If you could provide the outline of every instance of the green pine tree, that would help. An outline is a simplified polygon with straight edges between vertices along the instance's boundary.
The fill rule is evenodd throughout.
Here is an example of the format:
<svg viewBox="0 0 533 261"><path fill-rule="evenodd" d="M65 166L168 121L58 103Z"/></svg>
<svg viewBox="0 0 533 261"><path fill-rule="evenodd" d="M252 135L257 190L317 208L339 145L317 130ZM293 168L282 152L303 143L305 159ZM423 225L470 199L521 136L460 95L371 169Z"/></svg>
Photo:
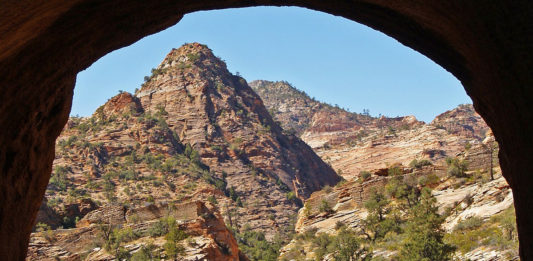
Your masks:
<svg viewBox="0 0 533 261"><path fill-rule="evenodd" d="M438 208L435 206L436 200L431 194L430 189L424 188L421 192L420 198L418 202L409 212L409 221L406 226L405 232L406 238L403 243L400 255L400 260L411 261L446 261L451 259L456 248L443 242L444 231L442 230L441 226L445 218L437 213Z"/></svg>

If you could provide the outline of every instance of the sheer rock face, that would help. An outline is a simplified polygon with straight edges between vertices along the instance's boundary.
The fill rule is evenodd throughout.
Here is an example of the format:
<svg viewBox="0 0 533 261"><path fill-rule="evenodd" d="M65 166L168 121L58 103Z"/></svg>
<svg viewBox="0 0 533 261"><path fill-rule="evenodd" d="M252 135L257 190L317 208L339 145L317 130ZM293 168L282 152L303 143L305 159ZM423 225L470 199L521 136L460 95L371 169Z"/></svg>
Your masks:
<svg viewBox="0 0 533 261"><path fill-rule="evenodd" d="M247 84L243 78L230 74L221 60L215 57L207 47L200 44L195 43L186 45L170 52L162 63L152 72L155 72L136 94L147 111L165 110L169 127L176 132L182 144L190 144L199 152L203 162L219 175L227 175L228 187L234 187L241 199L246 201L239 213L243 220L251 220L251 228L258 227L270 231L288 225L288 217L297 210L297 206L287 199L286 194L292 189L301 200L307 198L311 193L325 185L335 185L341 178L327 165L303 142L293 135L285 134L278 124L273 121L260 98ZM273 215L274 219L265 223L258 218Z"/></svg>

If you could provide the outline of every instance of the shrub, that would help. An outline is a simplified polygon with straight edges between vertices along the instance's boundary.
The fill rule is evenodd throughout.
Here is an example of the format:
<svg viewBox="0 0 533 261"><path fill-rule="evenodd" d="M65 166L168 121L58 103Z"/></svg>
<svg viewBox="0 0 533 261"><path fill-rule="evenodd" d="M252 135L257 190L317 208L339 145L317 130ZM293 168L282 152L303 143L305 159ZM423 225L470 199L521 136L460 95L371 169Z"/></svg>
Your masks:
<svg viewBox="0 0 533 261"><path fill-rule="evenodd" d="M215 197L211 195L211 197L210 195L207 199L211 204L215 205L219 204L218 203Z"/></svg>
<svg viewBox="0 0 533 261"><path fill-rule="evenodd" d="M329 204L324 198L321 202L320 207L319 205L319 210L320 212L329 214L333 212L333 210Z"/></svg>
<svg viewBox="0 0 533 261"><path fill-rule="evenodd" d="M69 181L67 177L69 170L67 167L63 166L56 166L52 175L50 179L49 183L53 185L60 191L65 191L66 189L69 185Z"/></svg>
<svg viewBox="0 0 533 261"><path fill-rule="evenodd" d="M388 171L388 175L391 176L397 176L402 174L403 173L401 169L399 167L395 166L390 166L392 167L389 167Z"/></svg>
<svg viewBox="0 0 533 261"><path fill-rule="evenodd" d="M155 201L154 197L151 195L150 194L147 198L147 201L151 203L154 203Z"/></svg>
<svg viewBox="0 0 533 261"><path fill-rule="evenodd" d="M440 179L436 174L432 173L432 174L425 176L423 176L419 177L418 181L418 185L419 184L423 187L433 184L437 184L440 180Z"/></svg>
<svg viewBox="0 0 533 261"><path fill-rule="evenodd" d="M448 175L455 177L464 177L466 172L468 168L468 163L464 160L460 160L457 158L453 158L449 157L445 159L448 167L447 171Z"/></svg>
<svg viewBox="0 0 533 261"><path fill-rule="evenodd" d="M372 259L372 252L365 248L360 246L360 241L356 234L344 228L339 233L333 240L332 245L332 249L334 249L333 256L336 261L350 261L354 260L368 261Z"/></svg>
<svg viewBox="0 0 533 261"><path fill-rule="evenodd" d="M338 230L344 227L346 227L346 226L343 222L339 221L337 221L335 225L335 230Z"/></svg>
<svg viewBox="0 0 533 261"><path fill-rule="evenodd" d="M469 150L472 146L472 144L469 144L471 143L467 141L465 144L465 150Z"/></svg>
<svg viewBox="0 0 533 261"><path fill-rule="evenodd" d="M367 217L363 220L362 225L363 234L365 234L368 240L373 242L384 237L389 231L393 231L398 230L398 225L395 219L388 217L391 212L391 208L389 205L390 201L383 194L379 192L375 189L371 189L371 194L369 198L364 204L365 208L367 209L368 213Z"/></svg>
<svg viewBox="0 0 533 261"><path fill-rule="evenodd" d="M443 238L445 234L441 228L444 218L437 213L438 209L435 205L436 200L431 194L430 189L423 189L421 198L417 205L409 210L409 221L406 227L406 238L402 243L402 249L400 253L400 260L429 260L442 261L451 260L455 247L444 242Z"/></svg>
<svg viewBox="0 0 533 261"><path fill-rule="evenodd" d="M312 243L314 247L313 251L315 254L315 258L318 260L322 260L323 256L328 253L328 248L331 248L332 240L333 242L333 237L325 233L319 233L312 239Z"/></svg>
<svg viewBox="0 0 533 261"><path fill-rule="evenodd" d="M236 190L235 192L235 188L233 185L229 190L228 194L230 195L228 195L233 201L237 201L238 197Z"/></svg>
<svg viewBox="0 0 533 261"><path fill-rule="evenodd" d="M483 219L480 219L482 218L476 216L472 216L472 217L462 220L455 225L453 229L454 231L458 231L469 230L474 229L480 227L483 223Z"/></svg>
<svg viewBox="0 0 533 261"><path fill-rule="evenodd" d="M238 238L239 247L245 254L250 260L255 261L264 260L269 261L273 261L278 259L279 253L279 249L282 247L283 243L281 240L274 240L270 242L266 240L265 236L262 232L258 232L250 230L249 227L245 227L241 233L237 233L236 238Z"/></svg>
<svg viewBox="0 0 533 261"><path fill-rule="evenodd" d="M48 224L42 223L38 223L36 226L36 231L40 233L43 238L49 242L51 242L55 241L55 235L54 231L52 231L50 226Z"/></svg>
<svg viewBox="0 0 533 261"><path fill-rule="evenodd" d="M432 165L431 161L424 159L420 160L414 159L409 163L409 167L413 168L417 168L418 169L424 166L428 166Z"/></svg>
<svg viewBox="0 0 533 261"><path fill-rule="evenodd" d="M301 206L302 203L300 199L296 197L296 194L292 191L288 192L287 191L286 197L289 201L293 202Z"/></svg>
<svg viewBox="0 0 533 261"><path fill-rule="evenodd" d="M361 179L364 181L368 180L371 176L372 175L371 172L367 171L361 171L360 174Z"/></svg>

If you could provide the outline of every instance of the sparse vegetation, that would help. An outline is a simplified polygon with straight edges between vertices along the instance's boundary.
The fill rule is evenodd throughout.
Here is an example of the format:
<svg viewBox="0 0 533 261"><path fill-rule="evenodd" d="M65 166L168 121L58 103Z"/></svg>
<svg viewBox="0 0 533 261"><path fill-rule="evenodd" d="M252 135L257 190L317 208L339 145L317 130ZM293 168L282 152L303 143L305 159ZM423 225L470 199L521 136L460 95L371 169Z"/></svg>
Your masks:
<svg viewBox="0 0 533 261"><path fill-rule="evenodd" d="M49 242L51 242L55 241L55 234L54 232L48 224L42 223L38 223L36 226L36 231L39 232L42 237Z"/></svg>
<svg viewBox="0 0 533 261"><path fill-rule="evenodd" d="M447 171L448 175L455 177L465 177L466 173L468 169L468 164L465 160L461 160L457 158L453 158L449 157L445 159L448 167Z"/></svg>
<svg viewBox="0 0 533 261"><path fill-rule="evenodd" d="M319 209L320 212L323 213L329 214L333 212L333 210L327 200L323 199L320 204Z"/></svg>
<svg viewBox="0 0 533 261"><path fill-rule="evenodd" d="M461 221L454 227L453 231L445 236L445 241L457 247L458 250L462 253L466 253L482 246L489 247L500 250L510 250L512 255L517 255L518 243L516 236L516 225L515 220L514 209L511 205L509 208L485 221L480 218L475 216Z"/></svg>
<svg viewBox="0 0 533 261"><path fill-rule="evenodd" d="M414 159L409 163L409 167L418 169L424 167L424 166L428 166L432 165L431 161L424 159L420 160Z"/></svg>
<svg viewBox="0 0 533 261"><path fill-rule="evenodd" d="M180 100L192 106L206 97L210 99L222 98L228 102L211 101L205 128L188 132L196 123L174 117L175 104L154 100L150 105L115 111L107 105L99 107L91 118L72 117L57 143L56 161L47 192L47 205L59 216L53 227L73 228L81 217L65 215L89 198L101 207L109 202L135 212L122 225L97 224L98 237L79 258L86 258L97 246L120 260L159 260L182 259L186 248L205 246L205 240L197 240L198 234L184 231L193 221L177 222L171 215L176 207L194 200L206 200L220 210L243 252L252 260L277 260L280 248L291 239L292 228L288 223L297 219L287 214L303 204L297 196L310 174L306 166L292 164L299 156L285 153L284 147L302 134L304 129L315 126L305 116L308 112L296 113L282 133L290 137L278 137L286 107L271 108L269 112L276 122L256 114L255 105L243 96L231 100L234 87L247 82L239 77L209 76L209 83L200 88L216 88L218 92L211 90L199 95L195 83L187 85ZM327 185L317 194L323 197L306 202L301 213L309 219L336 218L350 206L339 200L352 184L359 190L352 196L367 209L368 215L360 224L335 222L335 232L317 233L317 229L310 229L294 237L294 247L287 255L296 260L308 258L319 260L371 260L373 250L386 250L393 260L449 260L455 246L462 254L482 246L491 249L517 249L517 234L513 210L507 210L488 220L475 217L460 221L452 232L445 235L440 227L445 217L437 213L434 199L427 188L440 186L440 176L425 173L433 168L441 176L441 167L423 168L440 162L448 149L423 149L426 154L408 164L415 174L407 173L403 165L385 163L388 172L376 171L375 178L370 171L360 171L358 181L341 181L333 188ZM375 121L366 108L363 115L345 112L337 105L322 104L308 97L304 91L280 91L281 99L300 105L297 100L306 97L305 110L329 113L359 123L346 138L327 142L319 150L340 175L351 177L355 174L338 165L337 157L323 150L343 151L346 142L350 147L379 147L383 140L407 133L411 125L387 120ZM268 143L280 144L282 156L289 159L281 169L293 170L302 186L294 188L293 177L272 172L254 158L266 158L252 146L259 143L268 147ZM187 73L186 79L202 73L196 66L203 56L195 52L180 57L181 62L167 61L145 78L145 84L151 84L171 66ZM467 175L468 165L464 160L448 158L449 187L457 187L479 181L486 172L478 171L473 175ZM40 236L49 242L63 242L65 230L55 233L48 224L40 223L35 226ZM477 194L468 195L458 200L445 214L456 214L471 204L481 202ZM165 218L150 221L137 207L160 207L162 202L168 203L168 209L160 211ZM225 125L229 119L234 126L252 126L249 136L227 130ZM213 218L219 216L208 211L201 214L202 229L211 227ZM245 225L249 213L263 218L262 223L252 222L258 229ZM214 243L223 254L232 254L228 245L217 238ZM503 189L491 196L500 203L507 197ZM376 184L381 190L371 191L370 198L363 186ZM252 183L241 182L242 173L251 176ZM271 228L279 229L280 233L271 240ZM250 185L265 188L249 194ZM464 149L478 149L479 142L473 148L468 142ZM142 93L135 91L141 98L149 92L144 89ZM313 189L324 184L324 179L319 182ZM196 134L206 140L195 140ZM172 75L172 79L179 79L180 75ZM268 233L259 232L266 227ZM382 189L384 180L389 183ZM273 151L266 147L266 154ZM204 162L200 155L207 155ZM375 166L363 166L371 170Z"/></svg>
<svg viewBox="0 0 533 261"><path fill-rule="evenodd" d="M366 180L370 179L371 175L372 175L371 172L367 171L361 171L360 173L360 177L362 181L366 181Z"/></svg>
<svg viewBox="0 0 533 261"><path fill-rule="evenodd" d="M267 241L263 233L251 230L249 226L245 226L242 230L242 232L236 234L241 251L243 251L250 260L255 261L272 261L277 260L279 253L279 249L283 246L284 242L281 238L278 237L271 242Z"/></svg>

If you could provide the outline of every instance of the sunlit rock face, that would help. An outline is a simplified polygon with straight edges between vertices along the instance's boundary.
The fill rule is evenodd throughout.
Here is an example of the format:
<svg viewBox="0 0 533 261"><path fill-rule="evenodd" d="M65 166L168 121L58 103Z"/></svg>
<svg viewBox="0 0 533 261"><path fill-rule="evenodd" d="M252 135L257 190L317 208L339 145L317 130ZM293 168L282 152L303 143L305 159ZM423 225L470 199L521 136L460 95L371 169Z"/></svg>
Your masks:
<svg viewBox="0 0 533 261"><path fill-rule="evenodd" d="M301 199L307 198L310 194L326 185L334 185L340 180L339 176L312 151L310 147L295 136L283 131L279 125L273 121L259 96L251 89L243 78L229 73L224 62L218 58L204 45L193 43L171 51L149 79L136 94L146 110L155 112L163 108L167 113L166 118L169 126L179 137L181 143L190 145L199 152L202 161L221 177L225 173L228 187L234 187L246 207L237 209L243 220L250 220L250 225L266 231L268 236L272 236L275 231L288 225L290 215L294 214L298 206L286 197L291 190ZM276 216L272 221L261 218L270 215Z"/></svg>
<svg viewBox="0 0 533 261"><path fill-rule="evenodd" d="M181 220L184 204L198 201L218 206L212 212L220 216L222 224L238 231L244 227L264 233L269 240L288 231L303 200L313 192L327 185L334 186L341 178L302 141L295 136L284 132L271 118L260 99L243 79L228 72L224 63L204 45L194 43L172 50L160 65L153 70L136 94L121 92L110 99L87 118L72 117L57 140L53 174L37 222L50 225L53 230L62 226L71 230L64 231L56 236L66 240L51 240L45 245L38 242L41 233L33 234L30 257L42 259L61 252L60 257L90 256L97 259L105 259L119 255L108 249L101 250L106 241L93 227L104 223L133 229L136 235L134 246L127 240L121 243L132 256L139 248L149 246L150 238L145 229L139 229L137 223L145 223L144 228L164 217L165 209L181 209L169 212L174 219ZM76 237L87 239L88 230L96 243L89 250L68 241ZM190 250L181 257L195 259L197 252L213 252L205 250ZM212 251L226 251L225 245L235 244L233 237L229 237L219 248ZM216 260L234 260L235 255L227 255ZM155 252L162 251L164 244L156 244ZM164 242L160 235L153 240ZM167 206L155 208L154 203ZM239 257L238 249L231 252ZM208 225L206 233L213 233ZM184 233L198 233L185 230Z"/></svg>
<svg viewBox="0 0 533 261"><path fill-rule="evenodd" d="M407 166L414 159L420 160L424 159L435 163L444 164L444 160L448 157L454 157L464 151L465 147L482 145L482 141L489 129L483 120L473 109L472 105L461 105L437 116L433 122L429 124L419 121L414 116L396 117L373 117L367 114L353 113L341 108L317 101L285 82L255 81L249 84L260 95L269 111L273 116L274 120L279 121L283 128L291 130L314 149L320 157L334 168L338 174L349 180L358 177L361 171L375 171L388 168L389 165L400 164ZM482 151L480 157L486 157Z"/></svg>

